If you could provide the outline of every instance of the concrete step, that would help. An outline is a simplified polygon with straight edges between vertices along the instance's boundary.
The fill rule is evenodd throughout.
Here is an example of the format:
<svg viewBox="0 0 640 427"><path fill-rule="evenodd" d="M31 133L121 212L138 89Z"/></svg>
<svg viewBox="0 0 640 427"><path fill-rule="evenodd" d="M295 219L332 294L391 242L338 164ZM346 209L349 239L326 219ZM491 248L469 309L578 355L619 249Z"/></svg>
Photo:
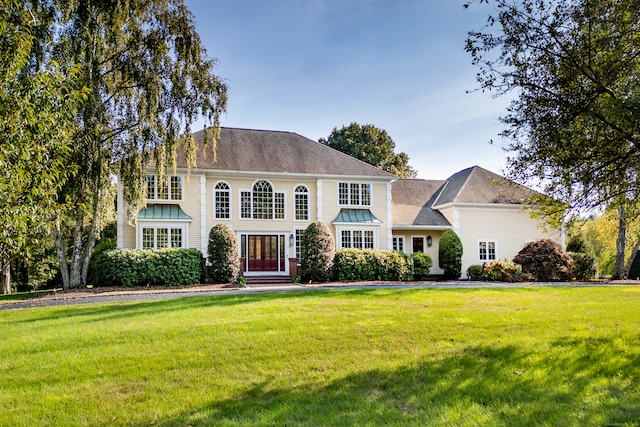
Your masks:
<svg viewBox="0 0 640 427"><path fill-rule="evenodd" d="M293 285L291 277L287 276L251 276L245 277L248 287L271 286L276 286Z"/></svg>

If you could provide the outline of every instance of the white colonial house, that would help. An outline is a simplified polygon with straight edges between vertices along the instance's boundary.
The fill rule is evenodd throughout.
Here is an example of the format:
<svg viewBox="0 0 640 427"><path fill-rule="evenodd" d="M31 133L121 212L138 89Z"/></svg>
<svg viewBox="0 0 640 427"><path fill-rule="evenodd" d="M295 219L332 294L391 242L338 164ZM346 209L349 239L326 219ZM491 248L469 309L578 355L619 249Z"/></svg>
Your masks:
<svg viewBox="0 0 640 427"><path fill-rule="evenodd" d="M328 224L335 238L337 248L395 249L408 253L422 251L430 254L434 260L433 275L443 272L438 268L438 241L446 230L453 229L461 239L464 247L463 273L469 265L506 257L513 257L529 241L545 237L560 241L560 233L547 234L526 208L534 192L477 166L459 172L445 180L402 179L319 143L291 132L222 128L217 144L215 162L210 150L204 147L202 131L194 134L199 154L196 167L188 169L184 152L178 149L176 170L162 185L151 169L147 178L147 205L138 213L136 224L128 224L120 184L118 188L118 248L147 248L186 247L200 249L206 257L209 230L216 224L223 223L234 229L241 246L243 275L296 275L302 233L311 222L318 221Z"/></svg>

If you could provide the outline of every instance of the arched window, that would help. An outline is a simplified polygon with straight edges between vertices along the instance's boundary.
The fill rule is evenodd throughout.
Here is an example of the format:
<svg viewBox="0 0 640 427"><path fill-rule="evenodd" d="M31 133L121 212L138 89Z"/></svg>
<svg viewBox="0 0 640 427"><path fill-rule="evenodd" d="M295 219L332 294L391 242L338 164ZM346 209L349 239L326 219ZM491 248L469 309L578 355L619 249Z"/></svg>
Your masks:
<svg viewBox="0 0 640 427"><path fill-rule="evenodd" d="M254 185L252 191L252 210L254 219L273 219L273 189L270 183L266 181L257 181Z"/></svg>
<svg viewBox="0 0 640 427"><path fill-rule="evenodd" d="M298 185L294 191L294 200L295 220L304 221L309 221L309 192L306 186L302 185Z"/></svg>
<svg viewBox="0 0 640 427"><path fill-rule="evenodd" d="M214 190L214 215L215 219L230 219L231 196L230 192L230 188L228 184L224 182L220 182L215 185Z"/></svg>

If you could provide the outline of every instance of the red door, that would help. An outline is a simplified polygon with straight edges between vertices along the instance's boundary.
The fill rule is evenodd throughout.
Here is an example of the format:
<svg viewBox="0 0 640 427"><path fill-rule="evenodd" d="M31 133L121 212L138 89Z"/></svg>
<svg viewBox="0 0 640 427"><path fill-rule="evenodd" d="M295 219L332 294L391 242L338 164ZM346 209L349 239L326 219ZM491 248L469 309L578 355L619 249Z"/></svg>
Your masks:
<svg viewBox="0 0 640 427"><path fill-rule="evenodd" d="M278 271L278 236L274 235L250 235L248 238L248 271Z"/></svg>

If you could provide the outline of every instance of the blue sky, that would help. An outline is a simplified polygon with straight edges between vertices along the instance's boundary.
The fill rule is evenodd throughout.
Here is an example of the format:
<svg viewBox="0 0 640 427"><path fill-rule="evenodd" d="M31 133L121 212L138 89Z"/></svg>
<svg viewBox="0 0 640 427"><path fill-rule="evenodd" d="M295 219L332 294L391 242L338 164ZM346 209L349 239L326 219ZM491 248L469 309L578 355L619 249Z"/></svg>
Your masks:
<svg viewBox="0 0 640 427"><path fill-rule="evenodd" d="M362 125L370 124L386 130L396 144L396 152L405 151L420 178L443 179L464 168L475 165L500 173L507 159L498 136L501 126L497 119L505 110L508 101L483 92L465 93L478 87L475 78L476 70L464 48L467 31L481 29L490 11L486 5L473 4L469 9L463 9L464 0L184 0L196 19L196 27L210 56L219 60L216 72L230 86L227 112L222 119L222 126L244 128L292 131L314 140L329 136L333 128L356 122Z"/></svg>

